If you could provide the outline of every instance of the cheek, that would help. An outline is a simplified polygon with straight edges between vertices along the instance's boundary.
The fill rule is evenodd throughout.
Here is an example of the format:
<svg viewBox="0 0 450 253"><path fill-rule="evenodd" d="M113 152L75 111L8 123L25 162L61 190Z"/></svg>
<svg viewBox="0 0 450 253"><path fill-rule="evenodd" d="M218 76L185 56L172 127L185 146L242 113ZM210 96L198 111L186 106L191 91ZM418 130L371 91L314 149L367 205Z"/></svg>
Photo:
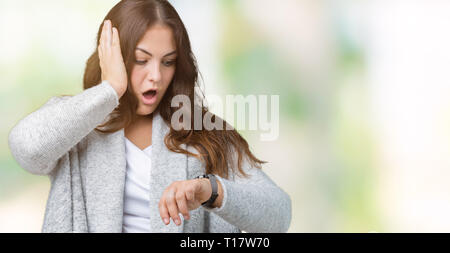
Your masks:
<svg viewBox="0 0 450 253"><path fill-rule="evenodd" d="M134 68L131 74L130 80L131 80L133 88L138 84L141 82L142 76L143 76L142 71L141 71L136 68Z"/></svg>
<svg viewBox="0 0 450 253"><path fill-rule="evenodd" d="M133 91L136 96L139 96L138 92L145 76L145 75L144 71L140 70L135 68L132 72L130 77L131 85Z"/></svg>
<svg viewBox="0 0 450 253"><path fill-rule="evenodd" d="M163 76L164 80L163 85L164 83L165 88L167 88L171 82L174 76L175 70L175 68L170 68L172 69L168 69L164 72Z"/></svg>

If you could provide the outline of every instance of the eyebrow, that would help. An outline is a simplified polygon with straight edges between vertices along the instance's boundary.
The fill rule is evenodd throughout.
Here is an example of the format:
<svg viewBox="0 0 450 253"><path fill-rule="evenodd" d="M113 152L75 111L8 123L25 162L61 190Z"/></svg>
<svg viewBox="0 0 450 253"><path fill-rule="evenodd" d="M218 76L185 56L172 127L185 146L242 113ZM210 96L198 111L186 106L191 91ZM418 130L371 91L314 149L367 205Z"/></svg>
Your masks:
<svg viewBox="0 0 450 253"><path fill-rule="evenodd" d="M147 54L151 56L153 56L152 54L145 50L140 48L136 48L136 50L138 50L142 51L142 52ZM171 55L176 54L176 50L174 51L173 51L163 56L164 57L170 56Z"/></svg>

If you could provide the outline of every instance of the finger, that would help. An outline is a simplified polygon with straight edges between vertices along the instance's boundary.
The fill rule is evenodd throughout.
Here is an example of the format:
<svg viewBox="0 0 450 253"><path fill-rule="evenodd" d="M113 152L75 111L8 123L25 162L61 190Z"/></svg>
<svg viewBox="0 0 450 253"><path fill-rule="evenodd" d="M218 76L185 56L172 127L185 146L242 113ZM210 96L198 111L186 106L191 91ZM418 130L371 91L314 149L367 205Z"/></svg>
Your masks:
<svg viewBox="0 0 450 253"><path fill-rule="evenodd" d="M97 52L98 52L99 59L101 59L102 55L101 48L100 44L97 48Z"/></svg>
<svg viewBox="0 0 450 253"><path fill-rule="evenodd" d="M170 223L170 218L168 210L166 204L163 197L160 201L159 204L159 209L160 215L162 219L166 226L167 225Z"/></svg>
<svg viewBox="0 0 450 253"><path fill-rule="evenodd" d="M103 71L104 73L103 64L103 53L100 45L97 49L98 55L99 65L102 75L102 80L104 80L103 77Z"/></svg>
<svg viewBox="0 0 450 253"><path fill-rule="evenodd" d="M106 43L107 47L110 47L112 44L112 37L111 22L108 20L107 19L106 26Z"/></svg>
<svg viewBox="0 0 450 253"><path fill-rule="evenodd" d="M115 47L120 46L120 41L118 31L116 27L113 27L113 33L112 46Z"/></svg>
<svg viewBox="0 0 450 253"><path fill-rule="evenodd" d="M178 214L179 213L178 208L175 197L175 193L172 191L167 194L166 200L167 208L169 212L170 216L177 226L181 224L180 218Z"/></svg>
<svg viewBox="0 0 450 253"><path fill-rule="evenodd" d="M99 46L103 47L105 45L106 35L106 19L103 23L100 37Z"/></svg>
<svg viewBox="0 0 450 253"><path fill-rule="evenodd" d="M99 46L98 49L98 55L100 68L103 69L104 56L105 54L104 55L104 50L102 46Z"/></svg>
<svg viewBox="0 0 450 253"><path fill-rule="evenodd" d="M177 205L179 209L179 210L187 221L189 218L189 213L187 205L186 196L184 191L177 191L176 196Z"/></svg>

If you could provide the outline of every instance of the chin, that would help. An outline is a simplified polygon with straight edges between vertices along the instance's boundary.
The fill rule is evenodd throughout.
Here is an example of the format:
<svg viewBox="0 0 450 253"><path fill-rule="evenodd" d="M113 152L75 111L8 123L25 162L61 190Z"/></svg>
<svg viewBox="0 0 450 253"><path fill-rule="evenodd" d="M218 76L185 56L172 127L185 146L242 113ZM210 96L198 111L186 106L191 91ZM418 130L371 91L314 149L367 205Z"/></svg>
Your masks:
<svg viewBox="0 0 450 253"><path fill-rule="evenodd" d="M154 110L155 110L153 106L142 105L137 109L136 114L142 116L148 115L154 112Z"/></svg>

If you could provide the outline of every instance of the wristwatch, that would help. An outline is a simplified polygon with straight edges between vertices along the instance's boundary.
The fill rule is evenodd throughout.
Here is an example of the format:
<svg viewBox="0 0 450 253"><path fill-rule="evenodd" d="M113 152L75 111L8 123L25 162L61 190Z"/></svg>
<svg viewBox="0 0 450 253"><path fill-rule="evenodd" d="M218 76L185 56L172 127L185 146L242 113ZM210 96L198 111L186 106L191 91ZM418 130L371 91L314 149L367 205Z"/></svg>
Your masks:
<svg viewBox="0 0 450 253"><path fill-rule="evenodd" d="M217 183L216 178L213 174L204 174L197 177L195 178L208 178L211 184L212 189L212 193L211 196L206 202L202 203L202 206L213 208L212 204L213 204L215 200L218 196L218 187Z"/></svg>

